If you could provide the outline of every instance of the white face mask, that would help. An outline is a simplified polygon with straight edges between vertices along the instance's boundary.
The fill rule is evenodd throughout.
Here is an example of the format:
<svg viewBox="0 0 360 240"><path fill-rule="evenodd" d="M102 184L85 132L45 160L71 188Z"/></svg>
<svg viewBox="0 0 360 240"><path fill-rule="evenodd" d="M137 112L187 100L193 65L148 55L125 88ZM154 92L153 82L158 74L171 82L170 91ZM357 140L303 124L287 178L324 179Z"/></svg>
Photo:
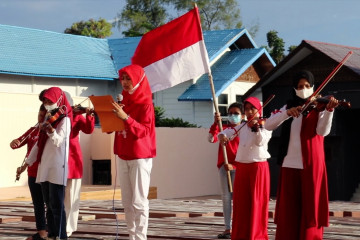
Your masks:
<svg viewBox="0 0 360 240"><path fill-rule="evenodd" d="M314 87L308 88L304 87L306 88L300 90L294 89L295 91L297 96L303 99L305 99L309 97L313 94L313 88Z"/></svg>
<svg viewBox="0 0 360 240"><path fill-rule="evenodd" d="M138 83L139 84L136 84L133 88L133 90L132 88L129 92L128 90L129 94L133 94L138 87L139 87L145 76L145 73L144 73L141 79Z"/></svg>
<svg viewBox="0 0 360 240"><path fill-rule="evenodd" d="M57 103L55 103L51 105L44 105L44 106L47 111L51 111L57 108L57 106L58 108Z"/></svg>

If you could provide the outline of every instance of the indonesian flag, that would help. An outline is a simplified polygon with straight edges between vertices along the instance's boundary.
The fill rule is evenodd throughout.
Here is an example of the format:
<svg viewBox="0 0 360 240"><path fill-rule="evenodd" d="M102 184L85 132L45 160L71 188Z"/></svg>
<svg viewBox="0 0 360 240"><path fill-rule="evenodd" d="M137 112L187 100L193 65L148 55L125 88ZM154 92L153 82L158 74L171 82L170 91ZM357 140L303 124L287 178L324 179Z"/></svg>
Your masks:
<svg viewBox="0 0 360 240"><path fill-rule="evenodd" d="M209 60L202 33L198 8L197 7L182 16L143 35L138 45L132 58L132 63L142 66L145 70L152 92L154 92L166 89L188 80L196 78L205 73L210 73Z"/></svg>

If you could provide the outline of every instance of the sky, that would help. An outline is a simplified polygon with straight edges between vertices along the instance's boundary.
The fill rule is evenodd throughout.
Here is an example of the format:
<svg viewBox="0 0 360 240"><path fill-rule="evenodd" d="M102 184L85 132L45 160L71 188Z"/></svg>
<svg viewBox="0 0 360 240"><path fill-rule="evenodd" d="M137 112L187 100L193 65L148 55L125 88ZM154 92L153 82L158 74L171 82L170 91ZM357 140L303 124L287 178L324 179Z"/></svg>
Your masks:
<svg viewBox="0 0 360 240"><path fill-rule="evenodd" d="M266 36L267 32L274 30L278 32L278 36L284 40L286 49L292 45L299 45L302 40L311 40L356 47L360 47L360 0L355 0L238 0L242 18L243 25L249 28L258 22L259 30L254 39L258 46L262 46L267 45ZM125 5L125 0L0 0L0 24L31 28L57 32L61 33L75 22L92 18L98 20L100 17L112 22ZM113 35L109 38L120 38L123 36L117 28L113 28Z"/></svg>

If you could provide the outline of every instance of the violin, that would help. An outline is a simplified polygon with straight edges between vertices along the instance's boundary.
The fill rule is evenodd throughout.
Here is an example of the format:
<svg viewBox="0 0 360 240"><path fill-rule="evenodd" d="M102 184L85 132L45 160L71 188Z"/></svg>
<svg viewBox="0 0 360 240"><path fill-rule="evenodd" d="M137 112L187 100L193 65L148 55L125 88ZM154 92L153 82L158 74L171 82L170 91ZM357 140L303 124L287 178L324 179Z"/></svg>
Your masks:
<svg viewBox="0 0 360 240"><path fill-rule="evenodd" d="M252 132L257 132L260 130L258 129L263 129L264 125L266 121L267 120L263 117L258 118L260 119L254 119L252 120L257 120L257 122L253 124L250 121L248 124L251 129Z"/></svg>
<svg viewBox="0 0 360 240"><path fill-rule="evenodd" d="M86 113L87 113L87 109L89 108L85 107L84 107L79 104L72 106L74 116L75 115L80 115ZM92 114L96 112L92 109L89 109L90 114Z"/></svg>
<svg viewBox="0 0 360 240"><path fill-rule="evenodd" d="M44 123L50 123L48 124L53 125L59 121L64 117L66 116L65 111L62 107L59 107L47 113L45 117Z"/></svg>
<svg viewBox="0 0 360 240"><path fill-rule="evenodd" d="M326 96L323 96L325 97L319 96L319 97L314 99L303 111L302 113L305 117L311 110L317 109L316 110L320 112L325 110L326 106L330 101L331 97L334 97L330 95ZM338 102L338 106L336 107L351 108L351 106L350 102L349 102L344 99L345 100L339 100Z"/></svg>

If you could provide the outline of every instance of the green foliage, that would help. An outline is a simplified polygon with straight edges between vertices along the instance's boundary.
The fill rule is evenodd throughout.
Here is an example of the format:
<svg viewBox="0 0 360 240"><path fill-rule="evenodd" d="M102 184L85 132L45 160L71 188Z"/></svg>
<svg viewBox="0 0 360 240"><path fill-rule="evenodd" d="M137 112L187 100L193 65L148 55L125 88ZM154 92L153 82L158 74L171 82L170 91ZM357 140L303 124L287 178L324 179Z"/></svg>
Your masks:
<svg viewBox="0 0 360 240"><path fill-rule="evenodd" d="M297 45L292 45L288 47L288 52L290 53L298 47Z"/></svg>
<svg viewBox="0 0 360 240"><path fill-rule="evenodd" d="M166 21L167 15L166 10L163 5L168 1L160 0L127 0L127 3L125 7L121 12L117 14L117 19L120 19L114 23L120 31L121 28L126 28L127 30L122 32L126 37L141 36L147 32L159 26L163 25Z"/></svg>
<svg viewBox="0 0 360 240"><path fill-rule="evenodd" d="M82 21L74 23L73 24L70 28L65 28L67 29L63 32L69 34L86 36L90 37L99 38L104 38L112 35L111 28L112 30L112 24L106 21L105 19L99 18L99 20L97 21L93 19L87 20L89 21Z"/></svg>
<svg viewBox="0 0 360 240"><path fill-rule="evenodd" d="M196 3L199 9L201 20L203 30L230 29L235 28L241 28L243 24L241 20L240 11L237 0L198 0L194 1L188 0L169 0L174 6L176 10L181 11L188 11L194 7L193 3Z"/></svg>
<svg viewBox="0 0 360 240"><path fill-rule="evenodd" d="M186 121L184 121L180 118L165 118L164 116L165 110L161 107L155 107L155 126L158 127L199 127L195 124L192 124Z"/></svg>
<svg viewBox="0 0 360 240"><path fill-rule="evenodd" d="M285 49L284 48L285 44L282 38L278 37L278 32L274 30L267 32L268 51L271 56L276 63L277 64L283 59L285 55L284 54Z"/></svg>

